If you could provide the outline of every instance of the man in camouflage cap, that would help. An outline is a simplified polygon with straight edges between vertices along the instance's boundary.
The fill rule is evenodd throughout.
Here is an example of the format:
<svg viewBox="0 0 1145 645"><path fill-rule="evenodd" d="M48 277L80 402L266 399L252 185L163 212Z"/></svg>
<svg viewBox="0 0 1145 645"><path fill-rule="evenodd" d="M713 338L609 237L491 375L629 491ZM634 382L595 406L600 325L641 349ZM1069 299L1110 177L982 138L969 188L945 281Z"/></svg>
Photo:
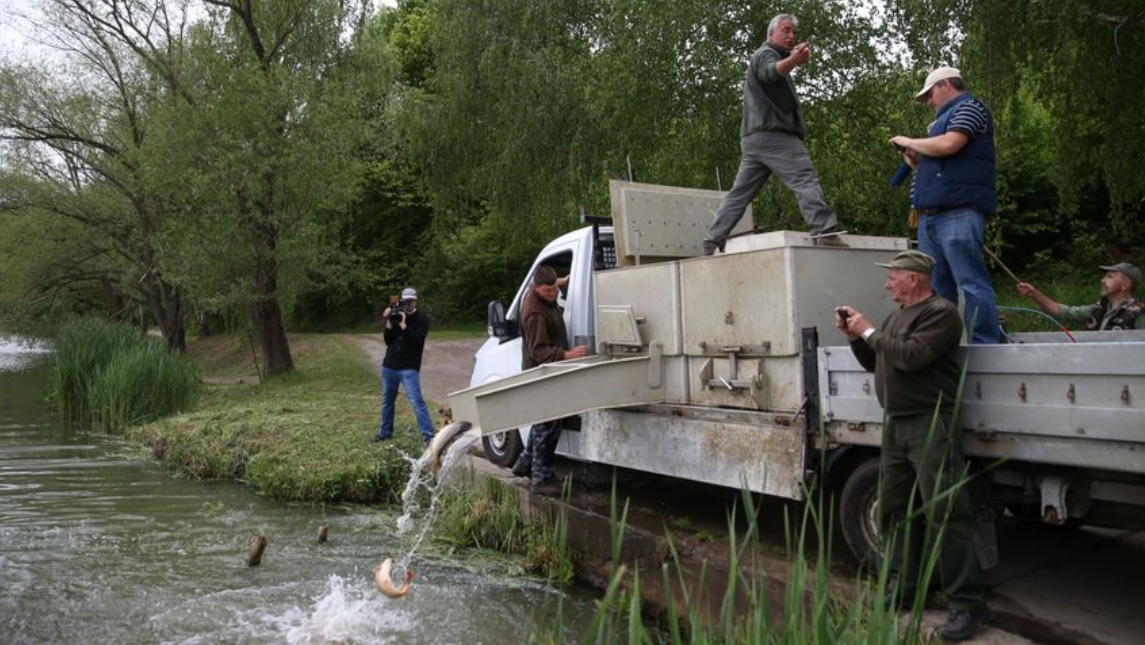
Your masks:
<svg viewBox="0 0 1145 645"><path fill-rule="evenodd" d="M1069 326L1083 325L1085 330L1098 331L1145 329L1145 303L1136 299L1135 290L1142 280L1142 271L1128 261L1112 265L1098 267L1106 272L1100 283L1101 299L1093 305L1072 306L1060 304L1039 291L1031 284L1023 282L1018 285L1018 293L1033 300L1042 311L1056 318L1062 325Z"/></svg>
<svg viewBox="0 0 1145 645"><path fill-rule="evenodd" d="M965 472L961 433L953 424L962 365L958 351L963 332L962 320L954 304L934 293L930 279L935 260L918 250L900 252L890 262L877 264L888 269L885 287L899 307L878 329L860 312L846 305L836 308L836 327L847 337L854 355L867 371L873 371L877 397L887 414L882 437L878 499L879 534L889 538L888 565L892 579L883 602L889 610L912 607L916 595L927 591L918 584L924 545L940 540L939 573L951 610L946 623L939 630L944 641L968 640L991 616L979 578L979 564L973 544L970 500L965 488L958 485Z"/></svg>

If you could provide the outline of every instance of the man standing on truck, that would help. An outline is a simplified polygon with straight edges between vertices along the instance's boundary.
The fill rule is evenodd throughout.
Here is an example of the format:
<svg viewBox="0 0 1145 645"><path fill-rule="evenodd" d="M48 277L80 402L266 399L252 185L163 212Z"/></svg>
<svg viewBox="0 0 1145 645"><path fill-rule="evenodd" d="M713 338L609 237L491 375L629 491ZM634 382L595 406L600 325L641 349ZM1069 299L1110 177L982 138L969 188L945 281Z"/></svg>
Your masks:
<svg viewBox="0 0 1145 645"><path fill-rule="evenodd" d="M427 405L422 395L420 383L420 368L425 341L431 324L426 316L417 310L417 291L412 288L405 288L400 295L400 300L383 311L385 326L383 338L387 347L381 370L382 391L381 424L373 439L374 442L390 440L394 432L395 403L399 386L404 387L409 402L414 411L423 440L428 443L434 437L434 428Z"/></svg>
<svg viewBox="0 0 1145 645"><path fill-rule="evenodd" d="M1053 300L1028 283L1022 282L1017 287L1019 294L1033 299L1040 309L1064 325L1084 325L1086 330L1095 331L1145 329L1145 302L1135 299L1135 291L1142 281L1142 273L1135 265L1125 262L1099 268L1106 272L1100 283L1101 300L1090 306L1075 306L1063 305Z"/></svg>
<svg viewBox="0 0 1145 645"><path fill-rule="evenodd" d="M542 364L583 357L588 352L584 345L570 349L562 309L557 303L560 287L568 278L560 280L552 268L541 264L534 272L531 289L524 299L519 316L523 332L522 369L527 370ZM526 446L511 470L518 476L530 476L533 491L548 493L557 492L556 479L553 469L556 448L560 437L559 420L532 425Z"/></svg>
<svg viewBox="0 0 1145 645"><path fill-rule="evenodd" d="M806 133L804 119L791 76L795 68L808 62L812 53L808 42L796 43L797 18L790 14L779 14L770 21L767 32L767 41L751 55L743 85L743 109L740 134L741 161L733 186L721 203L702 244L703 255L712 255L717 249L722 251L728 236L760 189L773 173L795 194L801 212L818 244L826 246L847 246L839 238L837 217L826 204L818 178L803 140Z"/></svg>
<svg viewBox="0 0 1145 645"><path fill-rule="evenodd" d="M965 473L960 432L953 426L957 393L962 366L957 354L962 333L962 322L955 305L935 294L929 279L936 261L916 250L900 252L890 263L878 265L888 269L885 287L899 307L877 330L862 313L846 305L836 308L836 327L844 333L858 362L875 375L876 394L887 415L881 445L878 517L880 534L890 537L889 570L895 581L885 601L889 610L912 606L919 589L919 567L926 541L917 510L921 508L931 540L941 535L939 569L951 611L939 634L946 640L967 640L991 615L979 577L979 567L972 537L971 510L968 492L958 483Z"/></svg>
<svg viewBox="0 0 1145 645"><path fill-rule="evenodd" d="M992 117L986 106L966 92L960 70L944 65L932 71L915 98L931 107L937 115L925 138L911 138L899 135L889 140L902 153L904 161L915 170L911 209L918 215L918 249L936 260L932 278L934 290L944 298L957 304L960 290L964 295L966 324L973 324L973 343L994 344L1002 341L992 282L983 257L983 243L986 220L997 212L994 130Z"/></svg>

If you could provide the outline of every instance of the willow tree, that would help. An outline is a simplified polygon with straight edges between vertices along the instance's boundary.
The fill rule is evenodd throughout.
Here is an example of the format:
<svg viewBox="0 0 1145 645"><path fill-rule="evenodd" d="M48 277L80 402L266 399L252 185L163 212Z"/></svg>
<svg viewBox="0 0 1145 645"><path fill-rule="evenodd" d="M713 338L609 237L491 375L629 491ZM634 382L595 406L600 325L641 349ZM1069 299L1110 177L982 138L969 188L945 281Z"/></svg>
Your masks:
<svg viewBox="0 0 1145 645"><path fill-rule="evenodd" d="M310 272L338 251L328 234L328 222L352 196L357 181L357 151L381 109L380 102L387 86L384 51L355 56L350 51L351 38L363 19L364 5L332 0L207 0L208 17L188 30L181 76L152 114L159 132L144 151L150 180L176 197L179 207L164 232L164 248L182 281L202 300L218 306L239 302L245 306L260 349L265 375L291 371L293 364L283 320L283 304Z"/></svg>
<svg viewBox="0 0 1145 645"><path fill-rule="evenodd" d="M1000 173L1012 173L1013 165L1025 165L1030 172L1044 175L1044 180L1022 179L1023 186L1041 185L1056 196L1056 205L1047 207L1083 234L1104 242L1121 241L1140 247L1145 244L1145 175L1139 171L1145 161L1145 113L1138 109L1145 72L1145 6L1138 0L1015 0L1007 3L990 0L894 0L891 4L910 35L908 41L917 59L928 64L944 58L960 64L971 77L976 92L985 95L1000 119L999 138ZM1039 212L1046 212L1045 193L1027 188L1020 193L1036 201ZM1023 153L1002 164L1007 147ZM1061 239L1062 229L1051 223ZM1077 249L1069 248L1062 251L1074 255Z"/></svg>
<svg viewBox="0 0 1145 645"><path fill-rule="evenodd" d="M0 137L6 141L4 164L8 173L2 208L33 219L44 219L41 230L54 228L51 218L67 218L85 237L86 249L75 250L70 240L64 240L37 265L37 278L25 286L48 298L95 281L118 297L148 305L171 349L185 348L184 301L177 286L167 276L157 250L157 236L167 204L166 196L152 190L145 180L138 153L149 136L147 106L155 94L154 74L174 74L173 68L159 65L167 48L178 48L176 37L187 15L177 11L153 11L146 15L146 30L131 30L116 21L116 15L130 15L140 4L106 1L46 0L36 36L57 54L34 65L6 61L0 71ZM44 249L42 239L17 250L23 256L32 247ZM22 181L24 190L10 189Z"/></svg>

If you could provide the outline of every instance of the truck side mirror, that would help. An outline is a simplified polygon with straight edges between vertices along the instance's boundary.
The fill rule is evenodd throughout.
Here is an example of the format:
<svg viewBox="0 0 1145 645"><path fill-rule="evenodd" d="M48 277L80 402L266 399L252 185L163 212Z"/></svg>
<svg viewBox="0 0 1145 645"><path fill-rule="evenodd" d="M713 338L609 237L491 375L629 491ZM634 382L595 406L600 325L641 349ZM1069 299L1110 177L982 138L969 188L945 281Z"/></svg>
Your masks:
<svg viewBox="0 0 1145 645"><path fill-rule="evenodd" d="M498 301L490 301L487 307L487 326L489 335L497 338L504 339L509 336L509 331L506 319L503 305Z"/></svg>

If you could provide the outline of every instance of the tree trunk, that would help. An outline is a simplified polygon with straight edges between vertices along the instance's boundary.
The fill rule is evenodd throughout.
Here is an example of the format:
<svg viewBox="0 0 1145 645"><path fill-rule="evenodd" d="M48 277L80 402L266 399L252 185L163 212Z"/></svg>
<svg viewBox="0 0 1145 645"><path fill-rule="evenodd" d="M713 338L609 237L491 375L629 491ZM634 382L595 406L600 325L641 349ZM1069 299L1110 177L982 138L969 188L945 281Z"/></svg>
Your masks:
<svg viewBox="0 0 1145 645"><path fill-rule="evenodd" d="M263 364L263 377L269 377L293 370L293 363L282 319L282 314L277 297L277 263L273 260L264 260L259 262L255 270L254 298L249 305L249 314L261 352Z"/></svg>
<svg viewBox="0 0 1145 645"><path fill-rule="evenodd" d="M177 288L165 282L154 270L148 273L148 287L146 293L148 304L166 342L169 351L181 353L186 353L185 304Z"/></svg>

